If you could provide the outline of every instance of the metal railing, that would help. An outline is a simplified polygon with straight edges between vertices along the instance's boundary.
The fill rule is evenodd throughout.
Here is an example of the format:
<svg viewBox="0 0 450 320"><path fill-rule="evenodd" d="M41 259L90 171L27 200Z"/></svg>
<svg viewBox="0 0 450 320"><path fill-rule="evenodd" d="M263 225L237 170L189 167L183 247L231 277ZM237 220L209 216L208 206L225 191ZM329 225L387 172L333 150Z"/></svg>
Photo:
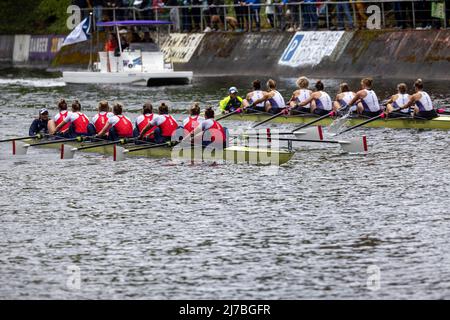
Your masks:
<svg viewBox="0 0 450 320"><path fill-rule="evenodd" d="M292 31L301 30L338 30L403 28L426 29L448 28L450 13L450 0L401 0L395 1L389 0L367 1L354 1L293 2L285 4L278 3L251 5L208 5L170 6L139 8L134 7L116 8L97 7L92 10L95 21L137 19L169 20L173 22L172 31L179 32L239 31L250 32L264 30ZM88 15L91 10L83 9L83 15Z"/></svg>

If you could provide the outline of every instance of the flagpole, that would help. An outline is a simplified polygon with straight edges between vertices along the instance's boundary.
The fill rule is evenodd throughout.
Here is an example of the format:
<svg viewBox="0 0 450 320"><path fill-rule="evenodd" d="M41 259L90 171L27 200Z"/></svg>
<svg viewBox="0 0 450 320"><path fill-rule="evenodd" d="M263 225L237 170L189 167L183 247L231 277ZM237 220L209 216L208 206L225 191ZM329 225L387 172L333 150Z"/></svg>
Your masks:
<svg viewBox="0 0 450 320"><path fill-rule="evenodd" d="M90 58L89 63L88 70L91 71L93 70L92 65L92 60L93 42L92 29L93 13L91 12L88 14L90 15L89 18L90 19L89 26L90 26L89 28L91 33L90 50Z"/></svg>

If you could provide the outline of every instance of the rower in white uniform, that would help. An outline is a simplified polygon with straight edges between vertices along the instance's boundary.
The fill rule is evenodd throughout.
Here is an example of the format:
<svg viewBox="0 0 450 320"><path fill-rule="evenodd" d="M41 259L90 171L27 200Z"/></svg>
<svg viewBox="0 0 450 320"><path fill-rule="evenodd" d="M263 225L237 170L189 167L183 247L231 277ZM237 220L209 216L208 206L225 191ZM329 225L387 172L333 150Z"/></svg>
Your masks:
<svg viewBox="0 0 450 320"><path fill-rule="evenodd" d="M403 108L410 99L410 95L407 92L407 86L404 82L397 85L397 94L394 95L388 100L386 109L388 117L392 118L405 117L410 117L412 110L411 108ZM394 111L395 109L401 109L395 112Z"/></svg>
<svg viewBox="0 0 450 320"><path fill-rule="evenodd" d="M355 96L349 103L349 105L353 105L353 104L357 103L357 114L365 116L371 118L376 116L382 113L383 111L379 104L379 102L376 93L372 90L373 80L370 78L365 78L361 80L361 90L357 92Z"/></svg>
<svg viewBox="0 0 450 320"><path fill-rule="evenodd" d="M270 78L267 82L267 91L263 92L263 96L252 103L249 107L253 109L257 105L262 102L266 103L265 107L265 111L271 113L276 114L282 111L286 107L284 99L280 93L276 89L276 81Z"/></svg>
<svg viewBox="0 0 450 320"><path fill-rule="evenodd" d="M302 76L297 79L296 83L299 89L293 92L293 94L289 102L291 108L290 115L302 114L311 112L311 105L315 105L315 101L313 100L309 103L303 106L298 106L298 105L311 97L312 91L308 89L309 85L309 78Z"/></svg>
<svg viewBox="0 0 450 320"><path fill-rule="evenodd" d="M252 85L253 91L249 92L246 96L246 97L243 101L243 106L245 109L247 113L260 112L265 112L266 110L264 101L259 102L258 104L254 104L253 107L249 108L249 106L253 104L256 100L263 98L263 96L265 92L261 90L261 82L258 80L253 80Z"/></svg>
<svg viewBox="0 0 450 320"><path fill-rule="evenodd" d="M433 106L432 101L428 93L423 90L423 83L422 79L417 79L414 84L415 90L415 94L411 95L409 100L402 108L406 109L412 107L414 108L414 117L420 119L425 119L430 120L434 118L439 117Z"/></svg>
<svg viewBox="0 0 450 320"><path fill-rule="evenodd" d="M356 111L356 106L351 106L349 104L356 94L352 91L349 89L349 85L345 82L340 84L339 88L339 92L336 96L336 98L334 102L333 103L333 111L336 111L344 107L350 106L350 110L351 109L353 108L355 109L351 111Z"/></svg>
<svg viewBox="0 0 450 320"><path fill-rule="evenodd" d="M297 107L303 107L309 104L311 105L310 112L321 116L328 114L332 111L332 101L328 93L324 91L324 87L323 83L319 80L315 85L316 91L311 94L309 98L298 104L297 103Z"/></svg>

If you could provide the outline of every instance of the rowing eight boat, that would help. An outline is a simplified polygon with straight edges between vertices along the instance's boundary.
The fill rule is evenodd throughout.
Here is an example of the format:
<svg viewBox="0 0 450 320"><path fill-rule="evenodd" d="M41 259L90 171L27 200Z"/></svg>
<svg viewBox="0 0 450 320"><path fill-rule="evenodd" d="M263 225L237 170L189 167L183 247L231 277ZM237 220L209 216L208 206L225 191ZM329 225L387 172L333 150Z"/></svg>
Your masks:
<svg viewBox="0 0 450 320"><path fill-rule="evenodd" d="M137 157L162 158L168 158L186 160L215 161L224 161L228 163L242 163L260 165L281 165L289 161L294 155L295 151L269 149L265 148L238 146L231 146L222 150L212 150L208 148L196 148L177 145L174 147L164 146L140 150L134 152L126 153L130 156ZM117 155L117 152L122 152L123 148L131 150L142 145L129 144L121 145L122 149L113 145L99 146L87 149L81 151L109 155ZM72 141L61 147L61 144L53 144L40 146L38 147L60 149L62 158L64 158L64 153L73 148L78 148L92 145L92 142L76 142ZM31 144L40 140L31 139L21 141L15 141L14 149L19 150L21 145Z"/></svg>
<svg viewBox="0 0 450 320"><path fill-rule="evenodd" d="M427 129L450 130L450 116L442 115L432 120L427 120L408 118L400 118L378 119L367 124L366 127L379 127L401 129ZM307 115L295 115L293 116L279 116L270 121L277 123L293 123L297 124L306 123L318 117ZM273 115L260 113L242 114L243 113L230 116L227 120L260 122L267 119ZM351 126L357 125L368 119L366 118L348 118L348 125ZM313 125L329 126L335 120L332 118L325 118Z"/></svg>

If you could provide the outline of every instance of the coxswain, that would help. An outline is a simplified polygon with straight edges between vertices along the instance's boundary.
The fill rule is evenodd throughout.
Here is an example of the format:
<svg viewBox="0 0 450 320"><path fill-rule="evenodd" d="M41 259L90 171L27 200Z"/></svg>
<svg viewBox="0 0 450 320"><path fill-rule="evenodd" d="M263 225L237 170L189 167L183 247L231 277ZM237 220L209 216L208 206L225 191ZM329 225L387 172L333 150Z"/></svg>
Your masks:
<svg viewBox="0 0 450 320"><path fill-rule="evenodd" d="M406 109L412 107L414 108L414 117L420 119L425 119L430 120L439 116L433 106L432 101L429 94L423 91L423 83L422 79L417 79L414 84L415 90L415 94L411 95L409 100L402 108Z"/></svg>
<svg viewBox="0 0 450 320"><path fill-rule="evenodd" d="M151 103L149 102L148 102L143 105L142 114L137 117L135 121L134 137L138 137L142 131L154 117L153 111L153 107ZM151 127L145 134L142 138L142 140L149 141L153 142L154 140L154 133L153 133L156 128L157 127Z"/></svg>
<svg viewBox="0 0 450 320"><path fill-rule="evenodd" d="M172 116L168 114L169 112L168 106L164 103L161 103L159 110L159 115L154 117L143 129L140 133L139 140L142 140L148 130L155 126L154 132L155 142L158 143L162 143L171 140L172 135L178 127L178 123Z"/></svg>
<svg viewBox="0 0 450 320"><path fill-rule="evenodd" d="M48 130L49 114L48 110L45 108L43 108L39 110L39 117L36 119L34 119L29 129L29 136L34 136L38 134L48 134Z"/></svg>
<svg viewBox="0 0 450 320"><path fill-rule="evenodd" d="M117 141L121 138L129 138L133 137L133 125L130 119L123 114L123 106L119 103L115 103L113 107L113 116L109 118L107 122L101 131L96 136L103 137L108 131L108 139L113 141Z"/></svg>
<svg viewBox="0 0 450 320"><path fill-rule="evenodd" d="M404 82L397 85L397 94L393 95L387 102L386 113L390 118L407 117L411 115L412 109L410 108L402 108L410 101L410 96L407 92L407 86ZM397 111L393 111L397 109Z"/></svg>
<svg viewBox="0 0 450 320"><path fill-rule="evenodd" d="M205 120L204 118L200 116L200 107L198 103L195 103L190 107L189 112L190 116L183 120L184 135L186 136L187 135L194 131L195 128L199 125Z"/></svg>
<svg viewBox="0 0 450 320"><path fill-rule="evenodd" d="M372 90L373 80L370 78L365 78L361 80L361 90L356 93L354 98L349 102L349 105L353 105L357 102L357 113L364 116L371 118L381 114L383 111L379 103L376 93Z"/></svg>
<svg viewBox="0 0 450 320"><path fill-rule="evenodd" d="M49 120L48 125L49 134L54 135L56 134L56 127L63 122L66 117L69 115L68 108L66 101L64 99L60 99L58 103L58 108L59 112L56 114L52 120ZM69 123L65 123L59 130L59 134L57 135L63 136L68 132L70 125Z"/></svg>
<svg viewBox="0 0 450 320"><path fill-rule="evenodd" d="M293 94L289 102L291 108L290 112L292 115L308 113L311 113L311 104L315 104L314 100L307 104L303 106L297 106L301 103L311 97L312 91L308 89L309 85L309 78L302 76L297 79L296 83L299 89L293 92Z"/></svg>
<svg viewBox="0 0 450 320"><path fill-rule="evenodd" d="M311 113L316 114L322 116L328 114L332 111L332 101L328 93L324 91L324 86L321 80L318 80L315 85L316 91L311 94L311 96L302 102L297 104L298 107L304 107L309 104L311 105L310 110Z"/></svg>
<svg viewBox="0 0 450 320"><path fill-rule="evenodd" d="M243 99L239 96L238 95L238 91L236 87L230 87L228 91L229 95L225 98L220 101L219 104L220 109L222 113L228 113L233 112L237 110L242 107L242 105Z"/></svg>
<svg viewBox="0 0 450 320"><path fill-rule="evenodd" d="M89 135L94 135L99 133L104 127L110 117L114 116L115 115L111 112L111 109L107 101L103 100L99 102L97 110L98 110L98 113L93 116L88 127L89 133Z"/></svg>
<svg viewBox="0 0 450 320"><path fill-rule="evenodd" d="M267 92L263 92L263 96L252 103L248 108L252 108L262 102L267 102L265 106L265 112L276 114L282 111L286 107L284 99L280 93L276 89L276 81L272 79L269 79L266 84L267 88Z"/></svg>
<svg viewBox="0 0 450 320"><path fill-rule="evenodd" d="M68 138L74 138L80 136L85 136L89 135L88 129L89 121L88 117L81 112L81 105L78 100L74 100L71 106L72 111L56 126L55 131L58 136L60 130L67 124L69 124L69 129L63 135Z"/></svg>
<svg viewBox="0 0 450 320"><path fill-rule="evenodd" d="M248 108L248 106L253 104L254 102L255 101L263 97L264 93L265 92L261 90L261 83L259 80L255 80L252 82L252 86L253 90L247 94L245 99L243 101L243 106L247 113L260 112L264 112L266 111L265 107L265 103L266 102L262 101L255 105L254 104L252 108Z"/></svg>
<svg viewBox="0 0 450 320"><path fill-rule="evenodd" d="M336 96L335 101L333 101L333 111L336 111L342 108L349 106L350 106L350 108L354 107L350 105L349 104L355 96L356 94L352 91L349 89L349 85L345 82L340 84L339 88L339 92ZM354 111L356 110L351 110Z"/></svg>

